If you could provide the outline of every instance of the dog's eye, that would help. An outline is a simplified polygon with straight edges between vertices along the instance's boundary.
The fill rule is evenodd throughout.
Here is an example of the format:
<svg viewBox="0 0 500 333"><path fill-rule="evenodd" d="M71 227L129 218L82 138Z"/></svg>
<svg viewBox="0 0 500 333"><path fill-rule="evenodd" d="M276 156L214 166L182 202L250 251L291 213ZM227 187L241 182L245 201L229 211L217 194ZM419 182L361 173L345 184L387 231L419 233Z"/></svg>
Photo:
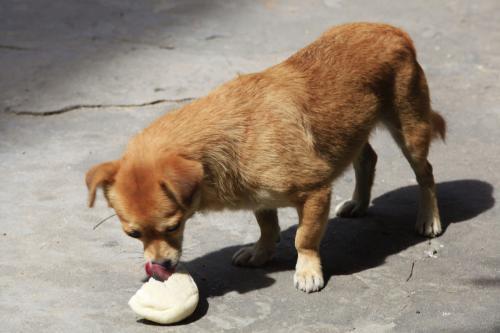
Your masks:
<svg viewBox="0 0 500 333"><path fill-rule="evenodd" d="M132 231L127 233L128 235L129 236L133 238L140 238L141 236L142 235L140 231L134 230Z"/></svg>
<svg viewBox="0 0 500 333"><path fill-rule="evenodd" d="M165 231L168 233L176 231L179 227L180 227L181 223L177 223L176 225L172 226L166 228Z"/></svg>

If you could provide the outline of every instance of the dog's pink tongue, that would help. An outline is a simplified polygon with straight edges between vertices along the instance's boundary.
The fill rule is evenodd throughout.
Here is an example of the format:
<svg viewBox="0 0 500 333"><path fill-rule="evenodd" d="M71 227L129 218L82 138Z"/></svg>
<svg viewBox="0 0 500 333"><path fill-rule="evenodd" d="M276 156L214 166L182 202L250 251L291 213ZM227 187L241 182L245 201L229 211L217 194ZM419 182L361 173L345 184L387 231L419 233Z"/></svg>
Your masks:
<svg viewBox="0 0 500 333"><path fill-rule="evenodd" d="M173 270L171 271L168 270L162 266L158 264L150 263L152 262L147 262L145 265L145 269L146 273L149 277L153 277L158 280L163 281L167 280L174 272Z"/></svg>

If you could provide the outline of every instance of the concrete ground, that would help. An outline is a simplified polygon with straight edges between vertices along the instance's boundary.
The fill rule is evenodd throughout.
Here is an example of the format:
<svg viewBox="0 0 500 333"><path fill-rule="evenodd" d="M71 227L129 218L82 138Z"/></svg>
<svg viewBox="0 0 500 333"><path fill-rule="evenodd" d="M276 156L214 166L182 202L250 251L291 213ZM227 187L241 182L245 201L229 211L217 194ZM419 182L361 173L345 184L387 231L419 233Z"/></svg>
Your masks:
<svg viewBox="0 0 500 333"><path fill-rule="evenodd" d="M500 87L500 3L496 0L468 1L412 1L280 0L242 1L24 0L0 2L0 331L7 332L375 332L500 332L500 230L494 189L500 185L499 163ZM321 248L327 285L321 292L309 295L296 291L292 284L295 255L293 240L297 218L293 209L280 210L282 237L275 259L262 269L235 268L229 264L234 250L258 238L258 228L249 212L197 215L187 224L184 261L200 288L201 298L197 312L185 322L167 328L142 321L127 307L127 301L141 285L143 276L141 244L123 234L115 217L93 230L94 225L112 212L101 199L94 210L86 209L85 171L93 164L118 157L131 136L155 118L205 93L239 73L257 71L280 61L313 39L330 26L348 21L382 21L405 28L414 39L421 63L427 74L435 108L447 118L449 129L446 145L436 141L431 150L445 234L431 241L413 234L417 194L413 173L386 132L378 130L372 141L380 159L369 216L361 219L331 219ZM351 170L335 183L332 207L350 196L354 184Z"/></svg>

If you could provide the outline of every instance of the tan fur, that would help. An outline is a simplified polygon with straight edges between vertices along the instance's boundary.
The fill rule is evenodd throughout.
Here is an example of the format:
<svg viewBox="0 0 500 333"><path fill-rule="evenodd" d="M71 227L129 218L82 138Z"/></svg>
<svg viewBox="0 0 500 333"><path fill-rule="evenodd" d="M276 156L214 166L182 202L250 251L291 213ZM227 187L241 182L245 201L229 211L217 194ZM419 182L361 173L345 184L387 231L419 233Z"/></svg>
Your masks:
<svg viewBox="0 0 500 333"><path fill-rule="evenodd" d="M441 232L435 196L433 175L427 156L431 137L438 132L444 139L445 125L443 118L431 110L429 95L424 73L416 60L416 53L409 35L396 28L381 24L357 23L335 27L285 61L262 72L240 76L217 88L212 93L160 118L131 140L123 157L118 161L94 167L87 175L92 205L96 187L103 186L107 191L110 205L115 208L126 229L139 228L148 259L164 259L179 260L184 222L197 210L250 209L255 211L263 235L255 246L238 252L233 260L236 264L259 265L268 260L274 249L274 240L279 231L275 209L287 206L297 207L300 218L296 241L299 258L294 281L298 288L307 292L319 290L323 284L318 248L328 217L331 182L354 161L357 185L352 200L337 212L343 216L362 215L368 206L377 156L367 141L374 126L380 122L386 125L414 169L421 188L421 206L417 228L423 235L434 236ZM171 233L165 231L164 226L181 223L182 227Z"/></svg>

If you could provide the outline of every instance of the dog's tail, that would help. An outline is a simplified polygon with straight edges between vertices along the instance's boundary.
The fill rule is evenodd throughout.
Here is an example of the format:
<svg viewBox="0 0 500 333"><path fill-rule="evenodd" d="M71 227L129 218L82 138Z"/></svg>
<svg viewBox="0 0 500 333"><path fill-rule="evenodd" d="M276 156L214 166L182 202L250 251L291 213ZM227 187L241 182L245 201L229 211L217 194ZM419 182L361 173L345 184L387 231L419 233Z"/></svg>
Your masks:
<svg viewBox="0 0 500 333"><path fill-rule="evenodd" d="M438 135L443 141L445 141L446 129L446 122L442 116L438 113L434 111L431 110L431 123L433 136L435 139Z"/></svg>

